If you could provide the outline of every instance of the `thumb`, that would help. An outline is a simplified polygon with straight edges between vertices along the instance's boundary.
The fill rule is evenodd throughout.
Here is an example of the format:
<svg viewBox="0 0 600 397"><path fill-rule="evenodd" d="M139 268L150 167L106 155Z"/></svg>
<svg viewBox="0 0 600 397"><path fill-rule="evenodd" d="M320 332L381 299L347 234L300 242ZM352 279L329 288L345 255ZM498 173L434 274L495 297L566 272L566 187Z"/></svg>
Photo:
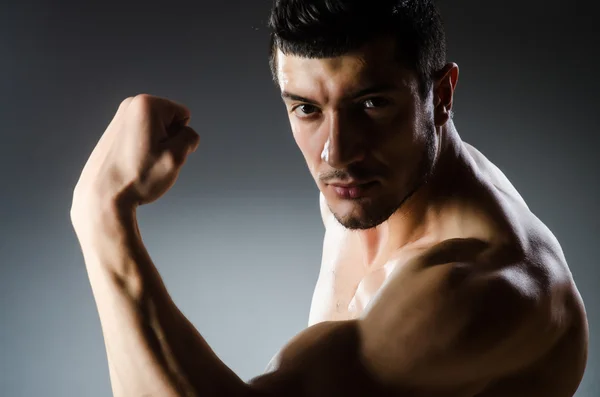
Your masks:
<svg viewBox="0 0 600 397"><path fill-rule="evenodd" d="M194 152L198 147L200 139L199 135L189 126L182 127L174 134L165 141L168 151L170 151L177 164L179 165L183 164L186 158L190 152Z"/></svg>

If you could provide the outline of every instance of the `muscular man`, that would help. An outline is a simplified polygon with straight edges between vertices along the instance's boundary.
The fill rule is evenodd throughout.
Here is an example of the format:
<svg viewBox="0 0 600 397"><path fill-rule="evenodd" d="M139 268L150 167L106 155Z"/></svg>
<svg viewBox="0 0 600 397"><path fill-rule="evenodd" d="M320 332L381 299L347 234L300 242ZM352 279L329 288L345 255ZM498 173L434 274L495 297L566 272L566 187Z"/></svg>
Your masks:
<svg viewBox="0 0 600 397"><path fill-rule="evenodd" d="M172 186L185 159L198 146L199 137L189 125L190 110L166 99L143 95L125 99L88 160L74 191L71 216L83 253L103 328L114 395L119 397L170 396L235 397L398 396L565 397L574 395L585 369L588 333L584 307L557 240L532 212L505 176L477 150L460 139L452 119L453 94L458 80L458 65L445 62L444 34L439 16L431 1L329 1L277 0L272 10L272 72L281 92L296 141L318 186L325 233L322 263L310 313L310 326L281 349L263 374L245 383L223 364L171 300L141 240L136 221L136 207L156 200Z"/></svg>

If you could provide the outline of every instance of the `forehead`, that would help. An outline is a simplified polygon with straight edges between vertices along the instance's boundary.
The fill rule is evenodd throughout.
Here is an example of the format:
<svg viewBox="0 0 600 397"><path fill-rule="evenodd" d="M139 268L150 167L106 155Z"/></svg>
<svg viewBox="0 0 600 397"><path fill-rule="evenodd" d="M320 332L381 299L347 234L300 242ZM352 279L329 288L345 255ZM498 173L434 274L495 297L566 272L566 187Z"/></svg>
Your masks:
<svg viewBox="0 0 600 397"><path fill-rule="evenodd" d="M402 88L412 90L416 84L416 74L401 65L396 58L394 42L390 39L379 39L351 52L337 57L312 59L293 55L286 55L278 49L277 54L277 77L282 91L286 91L311 95L342 96L356 90L371 85L390 83Z"/></svg>

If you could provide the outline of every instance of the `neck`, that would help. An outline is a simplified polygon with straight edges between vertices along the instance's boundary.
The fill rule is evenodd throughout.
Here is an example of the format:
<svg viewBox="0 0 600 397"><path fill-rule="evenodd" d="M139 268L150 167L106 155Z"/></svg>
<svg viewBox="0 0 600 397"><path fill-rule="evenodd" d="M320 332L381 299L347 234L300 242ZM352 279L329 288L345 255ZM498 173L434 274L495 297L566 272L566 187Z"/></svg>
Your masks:
<svg viewBox="0 0 600 397"><path fill-rule="evenodd" d="M367 266L375 266L388 261L390 256L396 251L427 236L438 220L443 197L448 197L452 192L453 185L452 180L457 171L464 166L462 159L462 142L451 120L443 126L438 128L436 136L437 150L433 170L426 182L420 185L417 189L389 219L374 228L356 232L365 256L364 260Z"/></svg>

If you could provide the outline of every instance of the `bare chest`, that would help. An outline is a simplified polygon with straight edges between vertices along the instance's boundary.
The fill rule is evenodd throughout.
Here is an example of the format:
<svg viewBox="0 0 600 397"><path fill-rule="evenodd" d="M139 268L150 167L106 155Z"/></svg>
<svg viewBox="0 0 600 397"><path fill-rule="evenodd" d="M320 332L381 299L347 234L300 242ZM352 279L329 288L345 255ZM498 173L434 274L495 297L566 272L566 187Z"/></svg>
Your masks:
<svg viewBox="0 0 600 397"><path fill-rule="evenodd" d="M372 271L365 270L359 263L343 263L333 268L320 276L315 289L311 306L310 319L311 324L323 321L338 320L346 320L359 317L366 307L383 285L389 273L389 268L385 267Z"/></svg>
<svg viewBox="0 0 600 397"><path fill-rule="evenodd" d="M337 321L354 319L359 317L373 300L396 268L416 254L415 252L408 252L400 254L396 253L393 259L386 258L370 266L365 265L364 254L350 241L336 241L337 245L331 245L337 249L324 252L320 274L314 292L310 312L309 325L324 321Z"/></svg>

